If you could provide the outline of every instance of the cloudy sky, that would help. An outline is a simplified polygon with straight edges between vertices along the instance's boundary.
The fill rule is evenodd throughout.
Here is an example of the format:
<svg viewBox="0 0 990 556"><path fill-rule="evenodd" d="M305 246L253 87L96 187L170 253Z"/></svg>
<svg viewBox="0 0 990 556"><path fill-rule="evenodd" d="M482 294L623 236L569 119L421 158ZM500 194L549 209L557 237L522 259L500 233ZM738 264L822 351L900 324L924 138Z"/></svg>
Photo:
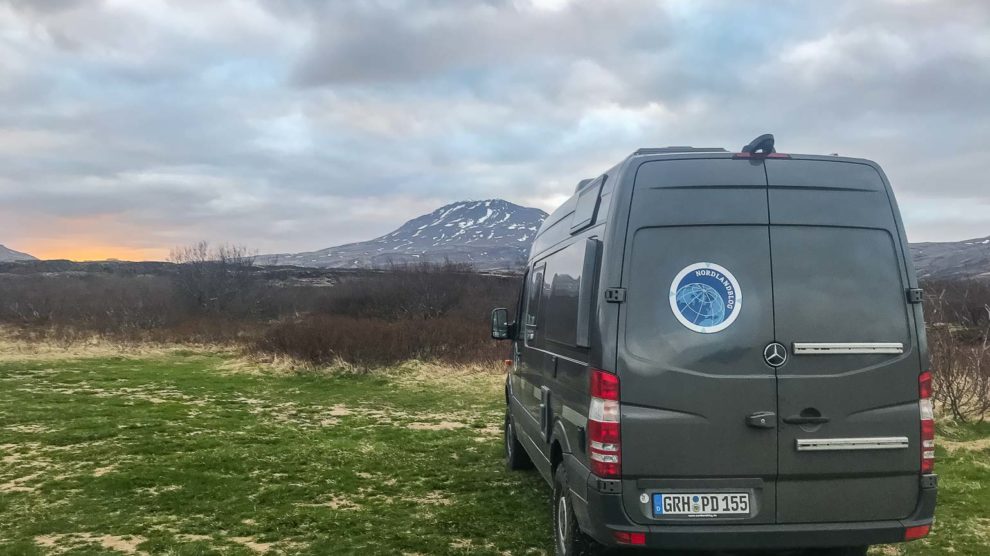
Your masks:
<svg viewBox="0 0 990 556"><path fill-rule="evenodd" d="M759 133L774 132L779 151L863 156L881 162L895 186L911 241L962 239L990 235L990 3L981 1L778 2L545 0L319 2L308 0L0 0L0 243L43 257L152 259L166 256L170 247L201 240L237 242L262 252L302 251L373 237L450 201L497 197L550 210L583 178L599 173L639 146L683 144L737 148Z"/></svg>

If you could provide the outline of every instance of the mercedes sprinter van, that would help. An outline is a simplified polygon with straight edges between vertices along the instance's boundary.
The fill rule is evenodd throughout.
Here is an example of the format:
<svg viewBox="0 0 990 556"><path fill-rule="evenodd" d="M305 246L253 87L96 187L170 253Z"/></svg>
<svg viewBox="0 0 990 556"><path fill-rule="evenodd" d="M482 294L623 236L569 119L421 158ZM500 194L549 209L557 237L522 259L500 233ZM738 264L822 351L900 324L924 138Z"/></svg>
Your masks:
<svg viewBox="0 0 990 556"><path fill-rule="evenodd" d="M532 247L514 323L503 308L492 312L492 336L511 341L512 365L506 382L505 453L509 469L534 466L553 487L553 525L557 555L586 554L601 545L686 549L808 550L816 554L865 554L868 544L906 542L929 534L935 506L934 429L921 296L893 192L880 166L866 159L776 153L771 135L762 136L738 152L682 147L640 149L597 178L581 181L572 197L545 220Z"/></svg>

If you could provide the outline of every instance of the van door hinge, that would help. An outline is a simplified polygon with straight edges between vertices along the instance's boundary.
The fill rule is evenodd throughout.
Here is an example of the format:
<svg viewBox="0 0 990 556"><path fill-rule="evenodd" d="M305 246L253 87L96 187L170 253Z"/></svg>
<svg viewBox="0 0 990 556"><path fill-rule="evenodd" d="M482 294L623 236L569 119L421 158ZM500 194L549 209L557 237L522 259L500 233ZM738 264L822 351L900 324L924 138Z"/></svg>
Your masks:
<svg viewBox="0 0 990 556"><path fill-rule="evenodd" d="M604 293L605 295L605 301L609 303L621 303L625 301L626 295L626 290L623 288L607 288Z"/></svg>
<svg viewBox="0 0 990 556"><path fill-rule="evenodd" d="M913 304L917 304L922 303L923 299L923 290L920 288L911 288L907 290L907 298L909 303Z"/></svg>

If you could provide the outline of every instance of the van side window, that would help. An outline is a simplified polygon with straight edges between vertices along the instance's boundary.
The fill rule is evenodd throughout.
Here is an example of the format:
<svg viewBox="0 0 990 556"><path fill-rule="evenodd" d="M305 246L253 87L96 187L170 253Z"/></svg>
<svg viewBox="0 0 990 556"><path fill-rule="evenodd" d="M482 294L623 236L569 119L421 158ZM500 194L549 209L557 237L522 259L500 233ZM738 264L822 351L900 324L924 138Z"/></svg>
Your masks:
<svg viewBox="0 0 990 556"><path fill-rule="evenodd" d="M524 310L526 306L527 286L530 276L528 267L523 275L518 291L516 302L513 311L512 319L517 323L515 327L515 339L523 339L522 329L525 327L524 316Z"/></svg>
<svg viewBox="0 0 990 556"><path fill-rule="evenodd" d="M578 241L548 257L545 271L549 285L549 292L545 318L546 326L545 336L548 341L572 347L578 346L578 321L580 292L586 245L586 241Z"/></svg>
<svg viewBox="0 0 990 556"><path fill-rule="evenodd" d="M541 264L530 271L526 286L526 310L524 324L524 339L529 343L533 343L536 338L540 322L543 288L544 282L545 264Z"/></svg>
<svg viewBox="0 0 990 556"><path fill-rule="evenodd" d="M572 216L570 232L573 234L593 224L595 220L601 190L607 176L601 176L584 188L578 196L575 210Z"/></svg>

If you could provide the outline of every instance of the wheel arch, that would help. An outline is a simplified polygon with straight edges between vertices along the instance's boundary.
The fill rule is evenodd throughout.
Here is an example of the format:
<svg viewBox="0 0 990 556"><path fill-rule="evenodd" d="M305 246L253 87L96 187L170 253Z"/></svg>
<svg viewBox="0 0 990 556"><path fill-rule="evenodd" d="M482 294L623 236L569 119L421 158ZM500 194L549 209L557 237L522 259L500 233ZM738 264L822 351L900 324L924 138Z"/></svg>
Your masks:
<svg viewBox="0 0 990 556"><path fill-rule="evenodd" d="M565 454L572 454L572 449L563 422L559 419L555 419L553 428L550 439L550 457L551 475L555 472L558 465L564 461Z"/></svg>

